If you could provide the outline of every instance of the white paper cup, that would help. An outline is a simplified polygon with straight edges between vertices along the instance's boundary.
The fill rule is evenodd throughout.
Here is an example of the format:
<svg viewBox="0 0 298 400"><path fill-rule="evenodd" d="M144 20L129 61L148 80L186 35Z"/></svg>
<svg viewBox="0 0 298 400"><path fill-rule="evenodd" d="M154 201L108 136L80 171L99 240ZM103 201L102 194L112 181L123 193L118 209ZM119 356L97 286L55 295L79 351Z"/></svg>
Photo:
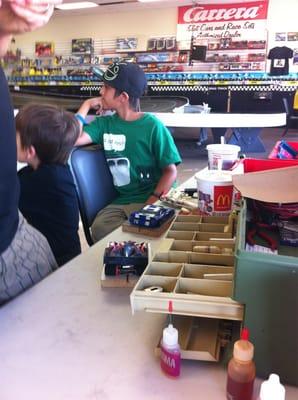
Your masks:
<svg viewBox="0 0 298 400"><path fill-rule="evenodd" d="M233 165L238 158L238 154L241 149L238 145L220 144L210 144L212 145L207 145L206 149L208 150L208 168L211 170L218 169L218 161L222 159L222 170L230 170Z"/></svg>

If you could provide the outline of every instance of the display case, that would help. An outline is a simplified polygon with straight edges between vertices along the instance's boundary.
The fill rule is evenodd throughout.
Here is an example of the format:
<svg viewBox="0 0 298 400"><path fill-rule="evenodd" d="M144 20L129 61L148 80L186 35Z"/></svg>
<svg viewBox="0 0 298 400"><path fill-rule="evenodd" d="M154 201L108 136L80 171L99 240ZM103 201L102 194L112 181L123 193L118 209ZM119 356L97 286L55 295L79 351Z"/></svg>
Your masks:
<svg viewBox="0 0 298 400"><path fill-rule="evenodd" d="M220 71L265 71L266 63L266 40L243 40L239 41L228 38L223 38L218 40L209 41L206 54L205 62L206 70L215 68Z"/></svg>

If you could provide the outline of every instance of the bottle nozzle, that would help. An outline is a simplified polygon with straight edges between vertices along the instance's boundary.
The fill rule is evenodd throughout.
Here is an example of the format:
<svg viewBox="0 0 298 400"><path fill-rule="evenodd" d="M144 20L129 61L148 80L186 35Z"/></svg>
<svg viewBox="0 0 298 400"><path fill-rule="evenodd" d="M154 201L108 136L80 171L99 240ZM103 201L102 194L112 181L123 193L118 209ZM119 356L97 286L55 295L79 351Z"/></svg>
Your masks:
<svg viewBox="0 0 298 400"><path fill-rule="evenodd" d="M241 340L245 340L248 341L249 339L249 329L246 327L245 326L242 330L241 335Z"/></svg>

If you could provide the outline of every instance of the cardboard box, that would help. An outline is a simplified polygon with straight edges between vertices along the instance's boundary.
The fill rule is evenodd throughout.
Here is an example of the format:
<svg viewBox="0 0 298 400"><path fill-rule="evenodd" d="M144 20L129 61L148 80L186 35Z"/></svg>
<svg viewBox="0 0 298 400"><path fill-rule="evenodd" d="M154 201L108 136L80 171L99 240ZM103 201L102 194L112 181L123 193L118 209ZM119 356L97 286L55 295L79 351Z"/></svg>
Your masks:
<svg viewBox="0 0 298 400"><path fill-rule="evenodd" d="M244 174L233 175L232 177L235 188L240 191L243 197L245 197L261 201L279 203L294 203L298 202L298 187L297 183L298 171L298 160L280 160L278 159L270 160L244 159Z"/></svg>

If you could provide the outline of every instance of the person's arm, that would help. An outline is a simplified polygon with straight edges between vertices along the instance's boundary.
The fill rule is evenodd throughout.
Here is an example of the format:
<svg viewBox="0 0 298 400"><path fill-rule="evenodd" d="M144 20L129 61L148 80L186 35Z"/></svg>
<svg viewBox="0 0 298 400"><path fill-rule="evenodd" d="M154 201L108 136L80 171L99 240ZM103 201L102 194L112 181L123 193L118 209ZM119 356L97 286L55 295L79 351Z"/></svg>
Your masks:
<svg viewBox="0 0 298 400"><path fill-rule="evenodd" d="M79 114L84 118L86 118L87 115L91 109L93 109L97 110L97 114L101 112L102 108L102 104L101 97L95 97L97 98L93 98L85 100L82 104L77 112L77 114Z"/></svg>
<svg viewBox="0 0 298 400"><path fill-rule="evenodd" d="M76 142L75 141L75 146L81 146L85 145L93 143L92 142L92 140L89 135L85 132L81 132L81 133Z"/></svg>
<svg viewBox="0 0 298 400"><path fill-rule="evenodd" d="M172 185L176 179L177 175L177 168L175 164L170 164L163 169L163 172L161 177L154 191L147 200L145 204L152 204L157 201L160 197L160 196L164 195L171 189Z"/></svg>
<svg viewBox="0 0 298 400"><path fill-rule="evenodd" d="M92 140L88 133L84 132L84 121L90 110L90 109L94 109L98 112L100 112L102 108L101 97L96 97L98 98L92 98L87 100L83 102L76 114L78 120L80 124L81 129L80 134L75 144L75 146L80 146L90 144L92 143Z"/></svg>

